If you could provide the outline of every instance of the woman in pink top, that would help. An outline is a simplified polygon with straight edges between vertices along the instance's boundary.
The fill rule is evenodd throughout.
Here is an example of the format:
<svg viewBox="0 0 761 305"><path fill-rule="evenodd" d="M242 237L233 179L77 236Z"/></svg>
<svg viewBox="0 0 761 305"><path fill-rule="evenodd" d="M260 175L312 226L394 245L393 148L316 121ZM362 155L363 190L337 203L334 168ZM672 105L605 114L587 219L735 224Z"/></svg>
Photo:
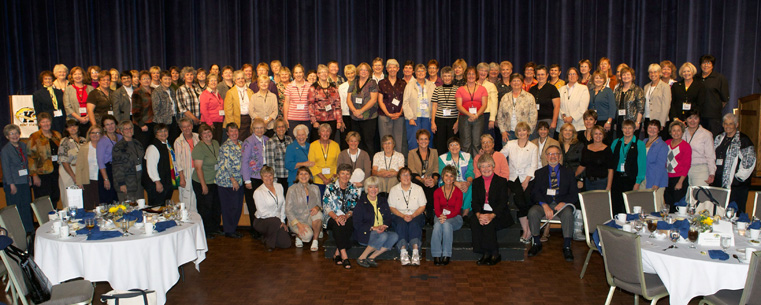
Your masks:
<svg viewBox="0 0 761 305"><path fill-rule="evenodd" d="M213 139L222 142L224 111L224 101L217 88L220 79L217 74L209 74L206 81L207 87L200 96L200 104L201 120L212 128Z"/></svg>
<svg viewBox="0 0 761 305"><path fill-rule="evenodd" d="M309 91L309 84L304 77L304 68L298 63L293 69L293 74L294 80L290 83L286 89L285 95L286 95L283 107L284 115L290 133L293 137L293 129L298 125L303 124L306 126L311 126L310 121L307 98Z"/></svg>
<svg viewBox="0 0 761 305"><path fill-rule="evenodd" d="M482 86L476 83L477 74L475 67L468 67L465 72L466 76L466 84L457 90L455 96L458 110L460 114L459 127L460 138L462 142L462 150L469 153L474 156L477 155L480 149L480 136L484 128L484 121L483 114L487 107L488 101L488 95L486 89Z"/></svg>
<svg viewBox="0 0 761 305"><path fill-rule="evenodd" d="M672 205L685 197L687 190L687 185L686 178L691 167L692 153L691 145L682 139L685 128L685 124L680 121L675 121L670 124L669 128L672 139L665 141L669 149L666 166L668 174L668 185L664 193L664 203L672 207L672 211L676 209Z"/></svg>

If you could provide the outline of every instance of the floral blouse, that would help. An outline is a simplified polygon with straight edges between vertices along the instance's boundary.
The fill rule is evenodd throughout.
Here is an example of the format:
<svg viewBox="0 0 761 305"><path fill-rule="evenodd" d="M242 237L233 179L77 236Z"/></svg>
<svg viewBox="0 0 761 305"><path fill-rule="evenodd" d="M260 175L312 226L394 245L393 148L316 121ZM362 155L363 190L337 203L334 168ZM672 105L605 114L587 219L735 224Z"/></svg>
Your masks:
<svg viewBox="0 0 761 305"><path fill-rule="evenodd" d="M286 95L285 92L286 92L287 84L281 83L283 82L278 82L277 84L276 82L277 94L278 114L277 118L279 119L283 117L283 107Z"/></svg>
<svg viewBox="0 0 761 305"><path fill-rule="evenodd" d="M309 110L309 114L311 123L343 120L342 119L341 103L340 101L337 87L329 83L327 88L321 88L318 82L311 86L310 85L307 98Z"/></svg>
<svg viewBox="0 0 761 305"><path fill-rule="evenodd" d="M347 189L341 190L339 181L334 181L336 182L327 185L322 201L324 213L323 218L323 223L326 228L330 219L329 212L333 212L339 216L350 212L356 205L362 191L362 188L356 188L352 183L348 183Z"/></svg>
<svg viewBox="0 0 761 305"><path fill-rule="evenodd" d="M79 141L75 141L72 137L66 137L61 140L61 144L59 148L58 155L58 163L68 163L72 166L76 166L77 156L81 145L87 141L82 137L78 137Z"/></svg>
<svg viewBox="0 0 761 305"><path fill-rule="evenodd" d="M56 131L51 130L52 136L50 139L43 135L42 131L38 131L31 134L28 142L29 148L28 162L29 168L29 175L40 175L49 174L53 172L56 165L57 165L58 147L61 141L61 135ZM54 155L56 160L52 160Z"/></svg>
<svg viewBox="0 0 761 305"><path fill-rule="evenodd" d="M242 151L241 142L234 143L232 140L228 139L222 145L219 152L218 166L215 178L216 184L220 187L224 187L229 188L234 187L230 178L234 178L238 182L239 186L243 183L241 172L241 161Z"/></svg>

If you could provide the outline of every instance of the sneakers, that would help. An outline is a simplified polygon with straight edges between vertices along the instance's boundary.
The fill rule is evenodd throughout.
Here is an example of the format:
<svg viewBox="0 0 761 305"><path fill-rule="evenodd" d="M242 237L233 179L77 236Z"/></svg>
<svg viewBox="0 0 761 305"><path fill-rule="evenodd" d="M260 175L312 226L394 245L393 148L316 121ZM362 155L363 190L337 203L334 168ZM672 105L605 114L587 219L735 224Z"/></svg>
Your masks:
<svg viewBox="0 0 761 305"><path fill-rule="evenodd" d="M318 251L319 247L318 242L318 240L313 240L311 244L310 250L313 252L314 252Z"/></svg>
<svg viewBox="0 0 761 305"><path fill-rule="evenodd" d="M301 239L298 237L296 237L295 240L295 247L300 248L304 247L303 246L303 243Z"/></svg>
<svg viewBox="0 0 761 305"><path fill-rule="evenodd" d="M405 250L401 250L400 255L400 259L402 266L405 266L411 264L408 252ZM419 261L419 258L418 259Z"/></svg>
<svg viewBox="0 0 761 305"><path fill-rule="evenodd" d="M411 264L415 266L419 266L420 264L420 257L419 253L415 251L412 256L411 263Z"/></svg>

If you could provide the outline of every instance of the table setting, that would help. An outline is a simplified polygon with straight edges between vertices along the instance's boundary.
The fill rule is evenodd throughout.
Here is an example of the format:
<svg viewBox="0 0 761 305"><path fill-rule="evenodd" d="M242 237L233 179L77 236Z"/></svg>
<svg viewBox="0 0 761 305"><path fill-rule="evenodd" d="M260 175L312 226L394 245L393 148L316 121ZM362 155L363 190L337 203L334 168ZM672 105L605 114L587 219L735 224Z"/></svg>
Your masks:
<svg viewBox="0 0 761 305"><path fill-rule="evenodd" d="M619 213L605 225L640 235L641 253L644 272L656 274L661 278L669 293L670 304L687 304L694 297L713 294L721 289L742 289L745 285L749 264L749 259L753 252L761 250L759 235L761 231L761 222L756 218L750 219L746 213L736 214L737 207L734 202L729 204L722 215L711 215L705 210L700 210L697 204L688 204L683 200L675 204L675 213L669 213L669 206L665 205L659 212L643 213L641 207L633 205L631 214ZM593 237L599 248L599 236L595 230Z"/></svg>
<svg viewBox="0 0 761 305"><path fill-rule="evenodd" d="M99 205L93 212L74 207L50 214L51 220L37 229L35 241L35 261L54 285L72 278L82 277L93 282L107 281L113 289L126 290L137 288L156 290L158 304L165 304L167 291L180 279L178 267L191 261L200 273L200 263L205 259L208 249L200 214L186 210L184 203L175 203L168 200L164 206L147 207L141 199L142 202L125 202Z"/></svg>

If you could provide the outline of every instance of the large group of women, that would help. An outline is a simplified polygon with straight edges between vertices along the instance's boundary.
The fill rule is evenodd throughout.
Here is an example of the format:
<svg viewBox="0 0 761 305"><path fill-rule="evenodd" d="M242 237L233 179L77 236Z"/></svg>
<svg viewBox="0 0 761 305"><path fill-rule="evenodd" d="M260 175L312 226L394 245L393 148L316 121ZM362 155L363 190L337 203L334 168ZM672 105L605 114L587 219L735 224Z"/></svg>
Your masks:
<svg viewBox="0 0 761 305"><path fill-rule="evenodd" d="M689 185L711 185L732 189L732 199L744 211L751 174L755 167L754 144L738 130L737 116L720 114L728 100L727 80L714 69L715 59L708 54L700 58L701 75L692 63L686 62L678 69L669 61L651 64L642 88L635 83L635 70L623 63L614 70L606 57L595 66L588 59L562 73L560 66L525 63L522 73L514 73L511 62L468 64L461 58L441 70L436 59L423 64L376 58L370 64L346 65L341 76L335 60L307 72L300 64L289 69L276 60L254 66L246 63L240 70L212 65L209 69L179 68L122 71L75 67L70 70L62 64L40 74L41 89L33 94L39 129L23 143L18 125L6 125L3 131L9 142L1 151L6 202L17 205L27 231L34 230L29 205L33 197L50 196L55 203L72 185L83 189L85 208L92 209L99 203L143 198L144 191L150 205L160 205L179 189L179 199L201 215L209 239L217 235L241 238L236 230L245 201L253 234L262 236L267 249L290 248L293 234L296 246L317 251L322 230L326 227L336 241L335 264L351 268L346 251L356 242L367 247L356 263L362 267L376 266L375 257L396 246L403 265L419 265L423 226L433 224L431 251L436 265L447 265L452 254L452 232L467 224L472 228L474 251L485 256L478 264L499 263L494 230L513 224L508 208L507 192L512 193L524 243L532 242L526 214L535 202L532 197L534 171L547 164L544 151L553 146L560 147L563 165L573 170L581 190L612 190L614 214L624 210L622 192L651 188L666 205L681 200ZM505 196L488 196L490 187L500 190Z"/></svg>

